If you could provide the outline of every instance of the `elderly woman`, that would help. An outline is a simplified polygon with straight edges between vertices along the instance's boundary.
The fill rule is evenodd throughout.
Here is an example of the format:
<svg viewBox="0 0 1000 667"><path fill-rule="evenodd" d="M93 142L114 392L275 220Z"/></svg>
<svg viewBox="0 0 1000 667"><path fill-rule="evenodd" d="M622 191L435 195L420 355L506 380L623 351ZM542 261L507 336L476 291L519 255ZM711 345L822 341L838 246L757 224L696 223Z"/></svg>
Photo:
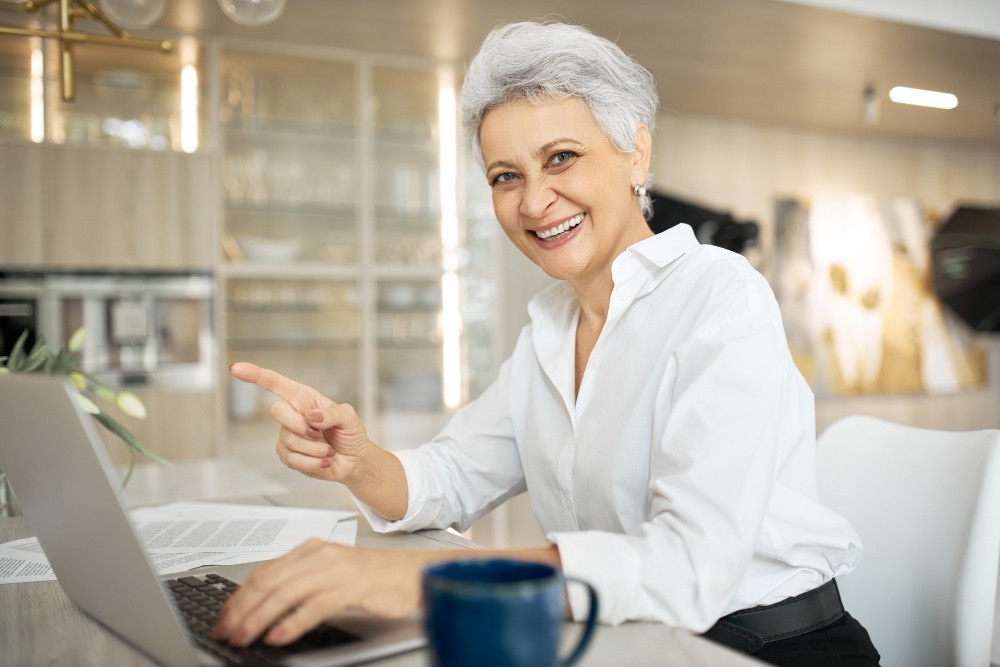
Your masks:
<svg viewBox="0 0 1000 667"><path fill-rule="evenodd" d="M654 236L646 224L651 138L658 100L651 75L615 45L583 29L563 24L517 23L494 29L469 67L462 92L464 124L486 172L497 219L512 243L557 282L529 302L530 320L494 383L477 399L458 411L434 441L414 450L390 452L370 441L354 410L271 371L240 363L231 372L278 395L271 412L281 425L277 452L286 465L311 476L344 483L377 531L467 526L511 496L526 491L550 546L500 553L549 562L596 586L603 622L655 621L688 629L780 665L875 665L879 659L864 629L842 609L834 578L853 569L861 548L850 525L815 500L813 395L791 361L776 304L766 281L739 255L697 243L690 227L681 225ZM332 613L349 607L384 616L408 615L420 605L420 571L431 560L489 557L499 552L378 552L313 542L257 570L220 616L216 636L243 645L260 636L274 644L288 643ZM569 590L571 614L579 619L587 603Z"/></svg>

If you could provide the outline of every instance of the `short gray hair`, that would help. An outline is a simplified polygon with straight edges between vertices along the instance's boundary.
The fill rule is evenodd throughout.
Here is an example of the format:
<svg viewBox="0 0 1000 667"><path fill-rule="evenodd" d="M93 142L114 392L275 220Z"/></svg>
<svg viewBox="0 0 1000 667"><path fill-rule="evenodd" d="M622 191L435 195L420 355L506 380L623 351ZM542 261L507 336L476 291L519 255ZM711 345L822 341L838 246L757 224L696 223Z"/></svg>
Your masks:
<svg viewBox="0 0 1000 667"><path fill-rule="evenodd" d="M598 124L616 147L625 152L634 150L636 133L640 124L645 124L652 135L658 104L655 81L649 71L624 52L618 45L581 27L562 23L529 21L502 25L492 30L467 68L461 95L463 128L470 140L477 160L484 165L479 133L483 118L490 109L520 98L532 102L549 99L578 98L586 104ZM649 217L652 210L650 195L640 197L644 214ZM647 177L647 191L651 178Z"/></svg>

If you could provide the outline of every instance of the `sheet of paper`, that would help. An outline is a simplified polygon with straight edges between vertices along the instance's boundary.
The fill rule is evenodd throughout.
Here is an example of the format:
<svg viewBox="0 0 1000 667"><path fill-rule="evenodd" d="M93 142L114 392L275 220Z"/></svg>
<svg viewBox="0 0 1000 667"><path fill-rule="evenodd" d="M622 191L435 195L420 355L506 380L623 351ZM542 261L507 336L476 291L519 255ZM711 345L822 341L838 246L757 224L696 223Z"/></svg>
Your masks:
<svg viewBox="0 0 1000 667"><path fill-rule="evenodd" d="M131 517L137 533L144 544L154 569L161 574L177 573L208 565L228 565L268 560L286 553L305 540L315 538L352 546L356 543L357 525L356 512L217 503L179 502L161 506L132 510ZM0 584L52 581L55 577L36 538L31 537L0 544Z"/></svg>
<svg viewBox="0 0 1000 667"><path fill-rule="evenodd" d="M186 552L243 553L254 551L288 551L310 538L331 540L338 522L356 516L356 512L202 502L177 502L155 507L133 510L131 518L145 547L151 554L161 550L182 550Z"/></svg>

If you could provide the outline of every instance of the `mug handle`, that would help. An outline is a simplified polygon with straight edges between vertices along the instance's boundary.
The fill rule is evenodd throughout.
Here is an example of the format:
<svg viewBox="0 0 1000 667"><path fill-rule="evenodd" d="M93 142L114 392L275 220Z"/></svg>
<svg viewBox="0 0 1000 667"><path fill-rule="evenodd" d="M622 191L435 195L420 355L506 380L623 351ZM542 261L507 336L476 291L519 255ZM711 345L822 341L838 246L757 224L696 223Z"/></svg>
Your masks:
<svg viewBox="0 0 1000 667"><path fill-rule="evenodd" d="M597 622L599 607L597 592L592 585L585 581L574 577L564 577L567 583L571 582L581 584L585 586L589 595L589 612L585 627L579 640L576 646L567 658L559 662L559 667L569 667L578 661L585 651L590 642L596 626Z"/></svg>

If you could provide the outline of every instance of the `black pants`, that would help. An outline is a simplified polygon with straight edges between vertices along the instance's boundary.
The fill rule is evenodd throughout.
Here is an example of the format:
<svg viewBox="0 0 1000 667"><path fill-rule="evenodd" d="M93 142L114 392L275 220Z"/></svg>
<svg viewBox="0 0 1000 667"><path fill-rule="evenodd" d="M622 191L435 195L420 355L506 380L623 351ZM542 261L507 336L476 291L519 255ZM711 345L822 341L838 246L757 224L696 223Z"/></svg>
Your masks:
<svg viewBox="0 0 1000 667"><path fill-rule="evenodd" d="M842 619L834 624L813 632L786 639L765 644L762 649L752 654L754 658L779 667L875 667L879 665L880 656L872 643L867 630L846 612Z"/></svg>

